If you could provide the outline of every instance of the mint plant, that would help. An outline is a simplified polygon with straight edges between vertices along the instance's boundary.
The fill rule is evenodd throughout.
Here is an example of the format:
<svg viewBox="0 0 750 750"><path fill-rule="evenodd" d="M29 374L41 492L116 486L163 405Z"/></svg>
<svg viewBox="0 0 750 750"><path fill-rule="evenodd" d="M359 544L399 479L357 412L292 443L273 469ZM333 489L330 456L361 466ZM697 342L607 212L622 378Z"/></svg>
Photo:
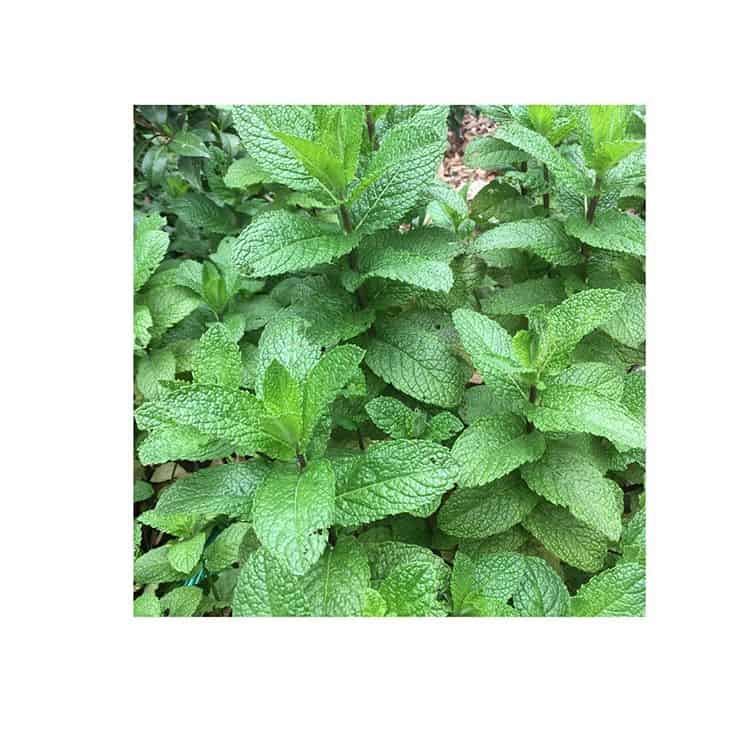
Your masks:
<svg viewBox="0 0 750 750"><path fill-rule="evenodd" d="M471 199L435 177L447 146L448 106L348 106L136 107L135 117L134 344L135 368L135 614L143 616L640 616L645 608L645 111L635 106L481 106L498 125L492 135L470 141L464 160L497 176Z"/></svg>

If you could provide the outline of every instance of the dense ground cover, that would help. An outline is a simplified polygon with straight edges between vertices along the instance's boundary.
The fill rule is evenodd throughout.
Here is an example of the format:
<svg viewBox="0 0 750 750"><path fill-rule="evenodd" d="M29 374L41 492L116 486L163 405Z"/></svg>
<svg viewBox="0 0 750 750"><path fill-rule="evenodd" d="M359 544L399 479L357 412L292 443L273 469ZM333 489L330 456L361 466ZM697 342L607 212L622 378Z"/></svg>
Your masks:
<svg viewBox="0 0 750 750"><path fill-rule="evenodd" d="M645 598L645 111L635 106L490 106L477 108L493 126L461 148L464 167L483 171L481 190L455 189L437 176L464 107L372 106L137 107L135 111L134 370L135 416L135 613L149 616L252 615L575 616L642 615Z"/></svg>

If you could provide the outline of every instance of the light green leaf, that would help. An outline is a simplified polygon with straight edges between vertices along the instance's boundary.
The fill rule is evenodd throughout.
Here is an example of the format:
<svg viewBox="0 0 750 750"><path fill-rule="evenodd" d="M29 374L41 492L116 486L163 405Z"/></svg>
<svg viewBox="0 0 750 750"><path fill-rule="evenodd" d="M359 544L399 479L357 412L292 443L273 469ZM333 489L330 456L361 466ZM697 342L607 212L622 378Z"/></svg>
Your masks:
<svg viewBox="0 0 750 750"><path fill-rule="evenodd" d="M176 370L176 362L174 356L170 350L156 350L137 360L136 369L136 384L143 397L148 400L157 399L164 394L164 390L160 385L160 381L170 381L175 378Z"/></svg>
<svg viewBox="0 0 750 750"><path fill-rule="evenodd" d="M537 557L525 556L524 561L525 570L517 589L513 595L513 605L523 616L548 617L558 617L568 615L570 608L570 597L564 582L545 560Z"/></svg>
<svg viewBox="0 0 750 750"><path fill-rule="evenodd" d="M282 442L291 448L293 456L298 450L302 429L303 394L301 384L275 359L266 370L263 382L263 406L269 417L263 420L265 430L273 434Z"/></svg>
<svg viewBox="0 0 750 750"><path fill-rule="evenodd" d="M144 350L148 345L151 338L150 329L153 324L152 316L147 306L138 304L134 306L134 348L137 350Z"/></svg>
<svg viewBox="0 0 750 750"><path fill-rule="evenodd" d="M645 448L645 428L641 420L637 419L621 404L586 388L569 385L552 385L542 392L538 404L529 408L529 418L539 430L551 432L586 432L604 437L613 442L619 443L631 448Z"/></svg>
<svg viewBox="0 0 750 750"><path fill-rule="evenodd" d="M481 137L470 140L465 149L464 156L464 165L473 169L482 169L490 171L510 170L514 165L526 160L526 153L493 136Z"/></svg>
<svg viewBox="0 0 750 750"><path fill-rule="evenodd" d="M548 312L543 319L536 358L537 367L540 372L548 367L555 366L564 361L582 338L612 318L618 311L626 299L624 293L616 290L604 289L592 289L576 293Z"/></svg>
<svg viewBox="0 0 750 750"><path fill-rule="evenodd" d="M595 576L582 586L571 601L572 615L579 617L597 616L602 617L643 616L645 612L645 567L637 563L622 563Z"/></svg>
<svg viewBox="0 0 750 750"><path fill-rule="evenodd" d="M460 402L466 382L470 375L468 369L451 351L444 338L425 328L418 321L403 315L396 319L388 320L377 326L377 336L368 343L365 363L374 373L402 392L426 403L444 407L452 407Z"/></svg>
<svg viewBox="0 0 750 750"><path fill-rule="evenodd" d="M238 463L226 464L202 469L172 483L161 492L156 506L157 510L164 513L206 514L222 514L231 517L248 516L252 508L253 498L257 488L268 472L268 466L260 461L249 461Z"/></svg>
<svg viewBox="0 0 750 750"><path fill-rule="evenodd" d="M261 543L296 575L303 575L322 555L327 543L327 529L333 524L334 516L335 477L329 462L325 460L311 462L301 473L296 466L276 464L256 492L253 513L253 523L256 534Z"/></svg>
<svg viewBox="0 0 750 750"><path fill-rule="evenodd" d="M393 438L417 438L421 436L425 429L427 422L425 412L411 409L397 399L390 397L379 397L367 403L365 409L375 425Z"/></svg>
<svg viewBox="0 0 750 750"><path fill-rule="evenodd" d="M540 460L521 467L521 474L524 480L533 491L553 503L567 508L573 516L611 540L619 540L622 530L623 492L617 483L604 477L599 467L580 452L559 441L551 441Z"/></svg>
<svg viewBox="0 0 750 750"><path fill-rule="evenodd" d="M516 474L498 480L480 488L460 488L453 491L442 504L437 517L437 524L441 531L461 539L480 539L504 532L522 521L533 509L539 500L526 486Z"/></svg>
<svg viewBox="0 0 750 750"><path fill-rule="evenodd" d="M233 161L230 165L224 177L224 182L227 187L235 189L243 189L260 184L267 179L255 160L247 157Z"/></svg>
<svg viewBox="0 0 750 750"><path fill-rule="evenodd" d="M546 165L551 173L559 183L582 195L587 195L591 194L593 187L591 180L570 162L566 160L554 146L544 137L512 120L508 120L500 124L494 135L526 153Z"/></svg>
<svg viewBox="0 0 750 750"><path fill-rule="evenodd" d="M206 540L206 534L202 532L189 539L178 542L168 546L167 558L171 566L177 570L186 574L190 573L200 559Z"/></svg>
<svg viewBox="0 0 750 750"><path fill-rule="evenodd" d="M459 487L473 487L484 485L508 474L523 464L538 459L544 453L545 443L543 436L537 430L527 434L525 419L509 414L501 416L489 417L477 420L458 437L450 453L459 467L458 482Z"/></svg>
<svg viewBox="0 0 750 750"><path fill-rule="evenodd" d="M134 482L134 502L140 502L150 498L153 494L153 488L151 484L142 480L138 480Z"/></svg>
<svg viewBox="0 0 750 750"><path fill-rule="evenodd" d="M603 331L616 340L632 348L640 346L646 340L646 294L645 285L638 283L630 283L622 286L621 290L625 295L625 300L617 313L605 324L601 327Z"/></svg>
<svg viewBox="0 0 750 750"><path fill-rule="evenodd" d="M345 235L336 225L311 218L302 214L278 210L263 213L256 217L238 236L234 248L234 261L238 269L244 274L255 277L273 276L309 268L345 255L356 245L358 238L356 234Z"/></svg>
<svg viewBox="0 0 750 750"><path fill-rule="evenodd" d="M314 616L340 617L363 616L365 607L366 597L370 581L370 572L367 558L360 544L353 538L339 539L334 548L327 548L320 560L314 565L302 579L302 583L310 614Z"/></svg>
<svg viewBox="0 0 750 750"><path fill-rule="evenodd" d="M362 615L366 617L381 617L386 615L387 607L386 602L376 589L368 588L365 593L365 600Z"/></svg>
<svg viewBox="0 0 750 750"><path fill-rule="evenodd" d="M203 596L203 592L198 586L182 586L174 589L167 594L162 598L160 603L163 610L168 612L168 616L175 617L189 617L194 615L199 609Z"/></svg>
<svg viewBox="0 0 750 750"><path fill-rule="evenodd" d="M495 600L499 605L507 604L518 588L525 572L524 558L519 554L502 552L484 555L473 558L459 551L455 555L450 587L453 601L453 612L458 615L474 615L472 604L473 597Z"/></svg>
<svg viewBox="0 0 750 750"><path fill-rule="evenodd" d="M248 156L254 160L262 172L268 176L268 181L281 183L296 190L307 191L316 189L319 185L318 181L309 174L305 167L286 145L277 137L279 132L311 140L315 139L316 125L310 106L268 105L259 106L236 106L232 108L233 122Z"/></svg>
<svg viewBox="0 0 750 750"><path fill-rule="evenodd" d="M434 568L441 593L447 590L449 583L451 569L441 557L434 553L429 548L416 544L411 544L398 541L381 541L362 544L368 556L371 572L371 585L376 588L397 568L403 564L417 562L426 563Z"/></svg>
<svg viewBox="0 0 750 750"><path fill-rule="evenodd" d="M176 214L181 220L204 233L218 234L223 235L235 231L235 218L233 213L227 206L220 206L204 194L191 192L174 199L169 204L168 212Z"/></svg>
<svg viewBox="0 0 750 750"><path fill-rule="evenodd" d="M166 223L166 219L157 214L151 214L141 219L135 228L134 249L134 291L138 291L155 271L165 256L169 245L169 235L160 228Z"/></svg>
<svg viewBox="0 0 750 750"><path fill-rule="evenodd" d="M482 311L489 315L526 315L532 307L542 305L554 305L563 301L565 294L561 280L556 278L541 278L513 284L509 287L496 290L493 294L481 300Z"/></svg>
<svg viewBox="0 0 750 750"><path fill-rule="evenodd" d="M445 149L447 126L447 108L440 107L430 116L412 118L389 129L371 158L360 181L350 198L355 230L365 235L394 225L417 204L427 187L432 183Z"/></svg>
<svg viewBox="0 0 750 750"><path fill-rule="evenodd" d="M601 569L607 552L607 538L579 521L565 509L542 501L522 522L524 527L551 552L564 561L572 566L588 572L594 572Z"/></svg>
<svg viewBox="0 0 750 750"><path fill-rule="evenodd" d="M449 412L441 412L430 418L424 435L424 439L436 442L443 442L450 439L464 429L464 424L458 417Z"/></svg>
<svg viewBox="0 0 750 750"><path fill-rule="evenodd" d="M173 326L181 321L202 304L200 297L188 289L178 286L159 286L154 288L150 288L138 297L146 303L151 319L150 335L152 340L157 339Z"/></svg>
<svg viewBox="0 0 750 750"><path fill-rule="evenodd" d="M386 616L446 616L448 612L447 604L437 599L440 586L440 577L433 565L423 561L414 561L400 564L388 575L380 586L378 592L386 603Z"/></svg>
<svg viewBox="0 0 750 750"><path fill-rule="evenodd" d="M165 545L145 552L136 559L134 565L134 579L136 584L147 584L176 581L184 579L184 574L172 567L168 558L169 546Z"/></svg>
<svg viewBox="0 0 750 750"><path fill-rule="evenodd" d="M307 376L304 389L302 444L305 448L311 439L315 427L319 422L329 404L333 402L340 390L344 388L359 371L359 365L364 355L364 350L354 345L343 345L335 348L325 354L310 370Z"/></svg>
<svg viewBox="0 0 750 750"><path fill-rule="evenodd" d="M546 378L546 386L559 385L575 385L593 391L614 401L620 401L623 393L624 379L619 369L611 365L598 362L583 362L576 363L554 375Z"/></svg>
<svg viewBox="0 0 750 750"><path fill-rule="evenodd" d="M645 241L645 222L639 217L614 209L595 212L593 223L589 224L583 216L579 215L570 216L565 222L565 230L570 234L591 247L639 256L645 256L646 252Z"/></svg>
<svg viewBox="0 0 750 750"><path fill-rule="evenodd" d="M205 548L204 559L205 568L210 572L217 572L227 568L240 559L240 552L246 538L252 531L251 523L244 522L237 522L227 527L218 534L210 545Z"/></svg>
<svg viewBox="0 0 750 750"><path fill-rule="evenodd" d="M336 476L336 523L346 526L357 525L405 512L422 516L434 511L443 494L455 484L456 470L448 449L433 443L417 440L393 440L371 444L365 452L353 458L334 460Z"/></svg>
<svg viewBox="0 0 750 750"><path fill-rule="evenodd" d="M133 603L133 613L135 617L161 617L161 605L159 600L154 591L149 586Z"/></svg>
<svg viewBox="0 0 750 750"><path fill-rule="evenodd" d="M229 330L224 324L218 323L209 328L201 337L192 355L192 365L193 381L200 384L221 386L231 390L238 389L242 381L242 364L240 350Z"/></svg>
<svg viewBox="0 0 750 750"><path fill-rule="evenodd" d="M473 243L472 250L485 258L492 265L509 265L499 261L497 256L511 250L527 250L556 266L572 266L580 264L583 260L578 243L566 234L562 224L554 219L540 218L506 222L481 234Z"/></svg>
<svg viewBox="0 0 750 750"><path fill-rule="evenodd" d="M645 565L646 551L646 519L645 510L642 509L635 512L625 523L621 540L622 558L624 562L636 562Z"/></svg>

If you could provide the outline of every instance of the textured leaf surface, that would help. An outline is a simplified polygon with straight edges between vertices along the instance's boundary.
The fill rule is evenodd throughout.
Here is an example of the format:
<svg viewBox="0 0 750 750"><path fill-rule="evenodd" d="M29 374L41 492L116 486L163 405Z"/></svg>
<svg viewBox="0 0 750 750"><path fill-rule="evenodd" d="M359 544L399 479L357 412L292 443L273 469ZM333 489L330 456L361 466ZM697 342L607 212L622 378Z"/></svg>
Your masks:
<svg viewBox="0 0 750 750"><path fill-rule="evenodd" d="M524 315L532 308L539 305L553 305L563 301L565 296L562 282L555 278L540 278L518 283L506 288L497 290L494 294L482 300L482 311L489 315Z"/></svg>
<svg viewBox="0 0 750 750"><path fill-rule="evenodd" d="M526 556L524 560L525 571L517 589L513 595L513 605L522 615L539 617L543 616L552 617L566 616L570 609L570 597L568 591L559 575L541 558Z"/></svg>
<svg viewBox="0 0 750 750"><path fill-rule="evenodd" d="M295 575L302 575L320 558L327 544L327 529L333 523L334 509L335 477L329 461L321 460L310 463L301 473L296 466L276 464L256 491L253 513L253 523L256 534L262 545L282 561Z"/></svg>
<svg viewBox="0 0 750 750"><path fill-rule="evenodd" d="M302 214L294 214L284 211L273 211L261 214L248 225L239 235L234 246L234 262L240 271L252 277L272 276L309 268L342 256L349 252L357 242L357 235L344 235L337 226L311 218Z"/></svg>
<svg viewBox="0 0 750 750"><path fill-rule="evenodd" d="M562 224L554 219L537 218L507 222L485 232L473 244L473 251L487 258L490 263L497 262L498 253L509 250L521 249L532 252L552 264L559 266L573 266L582 262L582 257L577 242L566 234Z"/></svg>
<svg viewBox="0 0 750 750"><path fill-rule="evenodd" d="M386 577L378 590L386 605L386 615L393 616L444 616L448 614L447 604L437 600L440 583L440 577L434 566L427 562L415 561L399 565Z"/></svg>
<svg viewBox="0 0 750 750"><path fill-rule="evenodd" d="M641 218L613 209L595 213L593 224L589 224L583 216L572 216L567 219L565 226L566 231L586 244L596 248L601 248L617 252L640 256L645 256L646 252L645 241L645 223Z"/></svg>
<svg viewBox="0 0 750 750"><path fill-rule="evenodd" d="M200 470L171 484L160 493L156 509L165 513L222 514L232 517L246 516L251 511L253 499L258 486L269 470L266 464L259 461L246 462L221 465Z"/></svg>
<svg viewBox="0 0 750 750"><path fill-rule="evenodd" d="M616 340L632 348L640 346L646 340L646 296L645 285L638 283L631 283L623 286L621 290L625 295L624 302L617 312L607 323L602 326L602 330Z"/></svg>
<svg viewBox="0 0 750 750"><path fill-rule="evenodd" d="M352 209L356 231L367 234L393 226L410 210L415 206L425 190L435 178L436 171L444 152L447 127L447 108L435 107L426 116L401 123L388 130L379 147L368 163L366 170L352 196Z"/></svg>
<svg viewBox="0 0 750 750"><path fill-rule="evenodd" d="M149 550L138 557L134 564L134 579L137 584L149 584L176 581L184 578L184 574L171 565L168 558L169 546L163 546Z"/></svg>
<svg viewBox="0 0 750 750"><path fill-rule="evenodd" d="M158 215L152 215L141 220L136 228L134 246L134 290L139 291L161 262L166 254L169 244L169 235L160 229L167 221Z"/></svg>
<svg viewBox="0 0 750 750"><path fill-rule="evenodd" d="M160 381L169 381L174 379L176 372L176 361L174 355L168 350L158 350L150 353L146 356L138 359L136 366L136 385L146 400L158 399L165 392L160 385Z"/></svg>
<svg viewBox="0 0 750 750"><path fill-rule="evenodd" d="M200 559L205 544L206 538L205 533L199 533L190 539L178 542L168 547L167 558L171 566L183 573L188 574L193 569Z"/></svg>
<svg viewBox="0 0 750 750"><path fill-rule="evenodd" d="M553 503L567 508L573 516L610 539L615 540L619 539L622 531L623 493L617 483L604 477L599 468L579 451L571 450L557 442L552 442L540 460L522 467L521 474L524 480L533 491Z"/></svg>
<svg viewBox="0 0 750 750"><path fill-rule="evenodd" d="M584 571L593 572L598 571L602 567L607 550L607 538L579 521L564 508L547 503L539 503L523 522L523 526L550 551L569 564Z"/></svg>
<svg viewBox="0 0 750 750"><path fill-rule="evenodd" d="M562 432L588 432L632 448L645 448L645 428L642 422L633 416L623 405L596 392L582 387L567 385L555 385L548 388L543 392L539 402L529 410L529 417L536 427L543 431Z"/></svg>
<svg viewBox="0 0 750 750"><path fill-rule="evenodd" d="M455 555L450 587L453 600L453 609L456 614L474 614L469 606L472 599L477 596L496 601L500 604L506 604L516 591L525 572L524 560L522 556L514 553L492 553L473 558L459 551Z"/></svg>
<svg viewBox="0 0 750 750"><path fill-rule="evenodd" d="M444 339L408 318L403 317L381 324L377 330L377 337L369 343L365 359L367 366L381 378L403 392L426 403L444 407L455 406L460 402L465 384L470 374L465 366L453 355Z"/></svg>
<svg viewBox="0 0 750 750"><path fill-rule="evenodd" d="M452 456L459 468L458 483L460 487L474 487L486 484L507 474L527 462L537 460L544 452L545 440L537 430L527 434L525 420L512 414L477 420L458 437L451 451Z"/></svg>
<svg viewBox="0 0 750 750"><path fill-rule="evenodd" d="M443 494L455 484L456 471L448 449L433 443L416 440L394 440L372 444L363 454L352 459L338 460L333 463L336 474L336 523L343 525L355 525L406 512L422 514L433 509Z"/></svg>
<svg viewBox="0 0 750 750"><path fill-rule="evenodd" d="M221 386L228 389L238 389L242 381L242 362L239 348L227 327L222 324L217 324L210 327L201 337L192 354L192 365L193 381L200 384Z"/></svg>
<svg viewBox="0 0 750 750"><path fill-rule="evenodd" d="M571 601L572 613L578 617L595 616L611 617L628 616L643 616L645 612L645 567L637 563L622 563L595 576L582 586Z"/></svg>
<svg viewBox="0 0 750 750"><path fill-rule="evenodd" d="M539 500L528 488L518 475L503 478L478 488L460 488L453 491L442 504L437 517L438 526L443 532L462 539L480 539L504 532L522 521L533 509Z"/></svg>
<svg viewBox="0 0 750 750"><path fill-rule="evenodd" d="M393 438L419 438L426 427L426 417L422 411L411 409L397 399L390 397L379 397L367 403L366 408L367 413L374 424Z"/></svg>
<svg viewBox="0 0 750 750"><path fill-rule="evenodd" d="M231 525L219 533L211 544L205 548L204 563L207 570L211 572L216 572L228 567L240 559L240 551L247 536L252 530L252 524L245 522L239 522Z"/></svg>

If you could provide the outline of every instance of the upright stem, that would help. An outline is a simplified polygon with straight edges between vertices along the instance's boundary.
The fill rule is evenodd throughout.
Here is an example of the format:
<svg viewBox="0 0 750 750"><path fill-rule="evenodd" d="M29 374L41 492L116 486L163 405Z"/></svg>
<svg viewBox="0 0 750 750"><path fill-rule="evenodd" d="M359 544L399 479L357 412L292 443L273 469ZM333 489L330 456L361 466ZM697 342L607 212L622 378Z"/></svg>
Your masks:
<svg viewBox="0 0 750 750"><path fill-rule="evenodd" d="M595 212L598 202L599 195L598 194L601 184L599 176L597 176L595 180L594 189L594 194L588 204L586 214L586 220L588 224L592 224L594 219ZM591 255L591 250L587 245L583 244L582 247L582 254L587 260Z"/></svg>
<svg viewBox="0 0 750 750"><path fill-rule="evenodd" d="M520 163L520 169L519 171L523 172L527 172L527 163L528 162L524 161ZM526 189L522 182L521 187L521 193L522 195L526 195Z"/></svg>
<svg viewBox="0 0 750 750"><path fill-rule="evenodd" d="M350 215L347 208L344 204L339 204L339 214L344 232L347 234L351 233L353 229Z"/></svg>
<svg viewBox="0 0 750 750"><path fill-rule="evenodd" d="M378 147L377 140L375 133L375 128L371 110L369 105L365 105L366 123L367 125L368 135L372 150L377 150Z"/></svg>
<svg viewBox="0 0 750 750"><path fill-rule="evenodd" d="M550 204L549 181L549 173L548 168L545 163L543 166L543 175L545 183L547 187L547 191L543 195L543 207L548 213L550 208Z"/></svg>
<svg viewBox="0 0 750 750"><path fill-rule="evenodd" d="M342 227L345 234L350 234L353 230L351 217L348 210L344 204L339 204L339 215ZM362 289L358 287L355 293L358 303L361 308L366 308L366 302ZM356 273L358 269L356 258L352 250L348 255L349 268Z"/></svg>

